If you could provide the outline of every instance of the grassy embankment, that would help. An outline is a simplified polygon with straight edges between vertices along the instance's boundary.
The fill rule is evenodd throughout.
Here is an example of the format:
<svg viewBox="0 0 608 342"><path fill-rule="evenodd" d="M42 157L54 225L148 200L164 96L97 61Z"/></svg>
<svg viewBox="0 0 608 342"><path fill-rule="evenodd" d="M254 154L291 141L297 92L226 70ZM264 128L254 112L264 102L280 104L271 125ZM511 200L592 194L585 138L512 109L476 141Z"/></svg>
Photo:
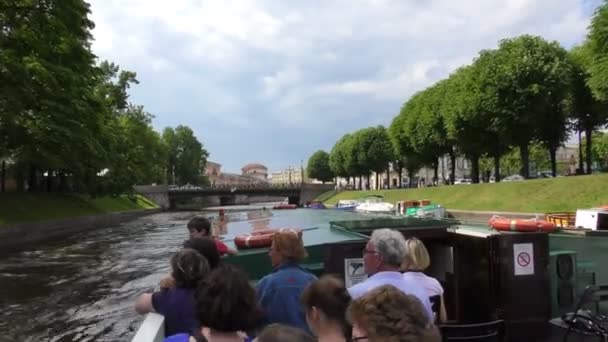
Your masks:
<svg viewBox="0 0 608 342"><path fill-rule="evenodd" d="M574 211L578 208L588 208L600 205L608 205L608 173L586 176L563 177L491 184L481 184L446 186L433 187L416 189L404 189L373 191L347 191L341 192L327 199L319 196L326 205L333 205L342 199L358 199L371 194L384 196L385 200L392 203L400 200L429 199L450 209L542 213L547 212Z"/></svg>
<svg viewBox="0 0 608 342"><path fill-rule="evenodd" d="M155 204L143 197L137 195L134 201L125 196L94 198L85 195L41 193L2 193L0 196L0 226L18 223L60 219L82 216L103 214L107 213L132 210L142 209L157 208Z"/></svg>

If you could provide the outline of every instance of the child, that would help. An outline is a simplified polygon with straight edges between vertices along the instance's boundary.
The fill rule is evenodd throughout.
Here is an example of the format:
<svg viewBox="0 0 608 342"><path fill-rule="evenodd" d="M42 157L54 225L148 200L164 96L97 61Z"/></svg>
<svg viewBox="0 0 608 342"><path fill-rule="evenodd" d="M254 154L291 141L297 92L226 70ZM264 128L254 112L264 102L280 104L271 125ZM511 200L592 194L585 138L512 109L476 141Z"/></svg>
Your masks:
<svg viewBox="0 0 608 342"><path fill-rule="evenodd" d="M191 239L196 238L208 237L212 237L211 232L211 225L210 221L206 218L201 216L196 216L190 220L187 225ZM231 255L236 255L238 252L234 249L229 248L228 246L221 241L213 237L218 251L222 255L228 254Z"/></svg>

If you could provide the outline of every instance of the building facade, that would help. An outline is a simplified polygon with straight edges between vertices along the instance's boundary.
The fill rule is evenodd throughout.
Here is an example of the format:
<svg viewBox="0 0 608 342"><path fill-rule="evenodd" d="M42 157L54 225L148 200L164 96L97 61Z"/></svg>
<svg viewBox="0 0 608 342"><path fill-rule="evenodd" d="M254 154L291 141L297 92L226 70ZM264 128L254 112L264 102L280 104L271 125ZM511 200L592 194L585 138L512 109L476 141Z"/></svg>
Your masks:
<svg viewBox="0 0 608 342"><path fill-rule="evenodd" d="M268 170L264 165L257 163L252 163L245 165L242 169L242 175L252 177L264 182L268 181Z"/></svg>
<svg viewBox="0 0 608 342"><path fill-rule="evenodd" d="M270 182L273 184L299 184L306 181L305 171L304 173L301 168L295 168L290 166L286 169L281 171L273 172L271 175Z"/></svg>
<svg viewBox="0 0 608 342"><path fill-rule="evenodd" d="M225 173L221 171L221 164L209 161L208 160L205 170L205 174L209 180L210 186L233 185L247 185L265 183L267 182L266 177L262 178L260 173L239 174Z"/></svg>

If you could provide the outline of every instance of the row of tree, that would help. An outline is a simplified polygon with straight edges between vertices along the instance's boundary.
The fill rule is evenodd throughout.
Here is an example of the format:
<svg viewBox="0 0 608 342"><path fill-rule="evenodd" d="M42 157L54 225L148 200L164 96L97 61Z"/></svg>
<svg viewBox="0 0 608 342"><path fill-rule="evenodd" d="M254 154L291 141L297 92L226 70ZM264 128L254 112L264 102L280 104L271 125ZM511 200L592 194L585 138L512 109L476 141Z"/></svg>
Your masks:
<svg viewBox="0 0 608 342"><path fill-rule="evenodd" d="M118 194L131 191L132 185L168 181L198 183L208 154L189 127L166 128L162 136L152 128L152 115L146 112L143 107L130 103L128 91L131 86L138 83L135 72L123 70L113 63L98 62L90 47L93 22L89 20L90 6L83 0L44 1L40 0L0 1L0 153L1 167L0 190L4 191L7 178L15 179L19 190L68 190L85 191L94 194Z"/></svg>
<svg viewBox="0 0 608 342"><path fill-rule="evenodd" d="M347 134L338 140L326 158L332 176L349 177L361 177L387 169L390 165L401 174L404 168L411 175L424 166L433 168L437 180L439 159L448 154L451 160L451 182L454 182L456 159L459 155L470 160L472 182L479 182L480 162L487 158L492 159L495 179L500 180L501 160L506 155L517 149L521 163L520 175L528 178L531 146L542 146L549 157L552 173L556 174L556 152L574 131L584 132L587 141L585 154L587 170L590 174L593 158L592 133L608 122L608 30L608 3L597 9L592 21L587 39L583 44L568 51L555 41L551 42L537 36L525 35L501 41L497 49L481 51L471 64L458 69L448 77L413 95L403 106L387 130L382 127L368 128ZM314 168L308 168L311 177L318 173Z"/></svg>

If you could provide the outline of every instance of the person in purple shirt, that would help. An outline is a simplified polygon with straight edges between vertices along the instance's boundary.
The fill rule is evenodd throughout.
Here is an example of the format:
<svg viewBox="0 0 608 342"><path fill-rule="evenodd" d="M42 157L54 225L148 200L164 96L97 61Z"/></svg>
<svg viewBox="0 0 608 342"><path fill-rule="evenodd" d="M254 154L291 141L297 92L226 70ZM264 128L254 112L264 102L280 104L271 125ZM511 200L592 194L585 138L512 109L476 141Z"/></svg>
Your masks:
<svg viewBox="0 0 608 342"><path fill-rule="evenodd" d="M424 307L430 322L432 322L433 316L430 300L422 286L416 282L404 278L399 271L402 263L406 254L406 242L404 236L399 231L388 229L377 229L372 234L363 252L363 266L365 271L369 278L362 282L352 286L348 290L352 298L355 299L376 288L383 285L393 285L401 291L406 294L412 295L418 298Z"/></svg>
<svg viewBox="0 0 608 342"><path fill-rule="evenodd" d="M174 280L175 287L169 288L164 288L159 291L152 293L146 293L142 294L137 298L135 308L138 313L145 314L152 312L156 312L165 316L165 334L167 336L179 333L190 333L192 330L200 327L200 323L196 315L196 304L194 296L196 287L199 282L205 275L209 273L209 266L207 260L194 249L186 248L173 255L171 259L171 264L172 270L171 275Z"/></svg>

